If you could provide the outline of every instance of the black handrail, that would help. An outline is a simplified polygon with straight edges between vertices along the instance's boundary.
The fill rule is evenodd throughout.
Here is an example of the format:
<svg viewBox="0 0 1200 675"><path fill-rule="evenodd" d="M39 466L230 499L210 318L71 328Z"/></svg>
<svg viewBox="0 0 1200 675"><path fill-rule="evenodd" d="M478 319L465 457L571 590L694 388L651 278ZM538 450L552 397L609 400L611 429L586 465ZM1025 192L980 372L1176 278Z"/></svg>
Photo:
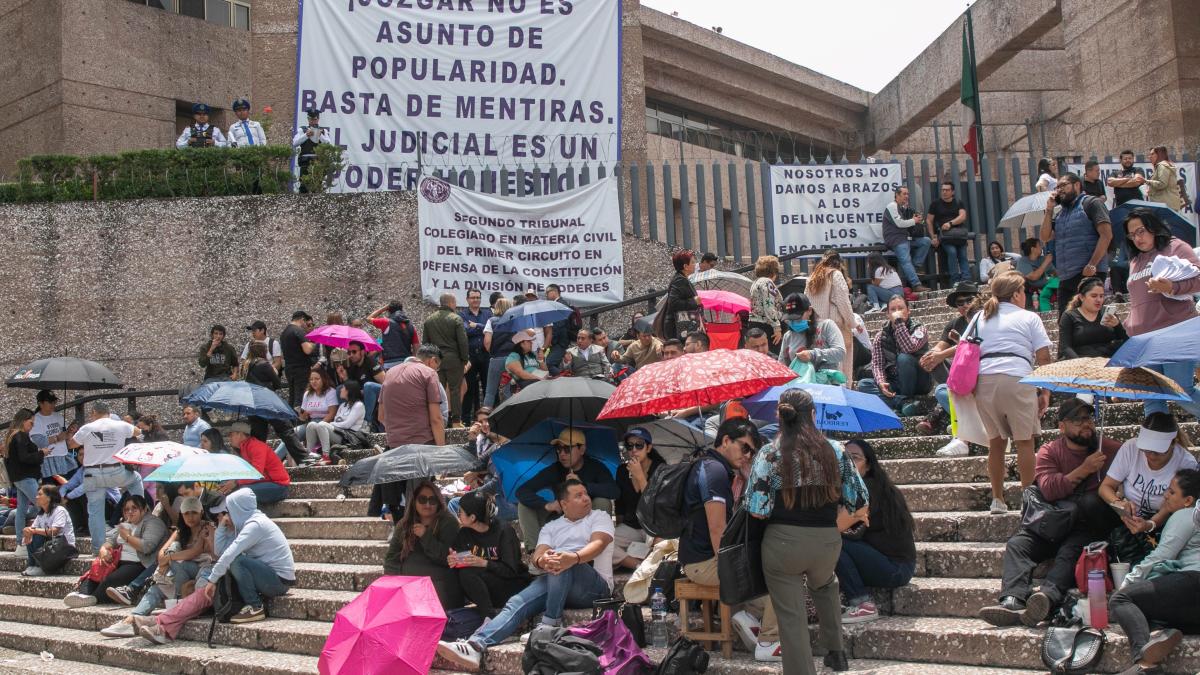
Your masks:
<svg viewBox="0 0 1200 675"><path fill-rule="evenodd" d="M76 420L82 420L85 405L94 401L124 399L128 402L127 413L132 415L137 413L137 399L166 396L180 397L182 391L178 388L164 389L140 390L132 389L91 394L79 397L55 407L54 410L59 412L74 408ZM172 430L177 429L182 429L185 425L181 423L163 424L164 429ZM11 421L0 422L0 430L5 430L11 425Z"/></svg>

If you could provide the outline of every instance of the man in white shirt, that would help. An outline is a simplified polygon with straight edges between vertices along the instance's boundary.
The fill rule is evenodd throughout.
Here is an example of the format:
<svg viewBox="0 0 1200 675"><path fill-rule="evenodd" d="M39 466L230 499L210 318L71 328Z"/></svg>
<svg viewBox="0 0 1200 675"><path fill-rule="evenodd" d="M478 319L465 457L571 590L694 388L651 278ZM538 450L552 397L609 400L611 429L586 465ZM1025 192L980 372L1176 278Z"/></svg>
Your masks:
<svg viewBox="0 0 1200 675"><path fill-rule="evenodd" d="M242 363L247 362L249 355L249 348L252 343L261 343L266 347L267 357L277 372L281 372L284 365L283 357L279 341L268 336L267 326L263 320L255 320L245 328L251 332L251 338L244 346L240 358Z"/></svg>
<svg viewBox="0 0 1200 675"><path fill-rule="evenodd" d="M243 98L233 101L232 108L238 120L229 126L227 136L232 147L263 146L267 144L265 133L260 123L249 119L250 105L249 101Z"/></svg>
<svg viewBox="0 0 1200 675"><path fill-rule="evenodd" d="M332 142L326 129L320 126L319 112L315 109L307 110L308 125L297 130L292 140L293 147L299 149L298 164L300 169L299 176L302 180L308 173L310 164L316 157L316 147L321 144L328 144ZM301 182L299 192L307 192L307 189Z"/></svg>
<svg viewBox="0 0 1200 675"><path fill-rule="evenodd" d="M67 445L67 440L71 434L67 431L65 421L62 413L54 410L58 399L51 390L40 390L37 395L37 411L34 416L34 424L29 436L45 455L42 468L42 476L47 477L58 474L66 474L76 468L77 464L70 454Z"/></svg>
<svg viewBox="0 0 1200 675"><path fill-rule="evenodd" d="M611 596L613 583L612 570L612 552L614 532L612 517L604 511L592 509L592 502L583 483L576 479L568 479L558 487L555 494L564 516L546 524L539 534L537 546L530 557L531 564L543 571L527 588L511 598L499 614L473 634L468 640L455 642L439 641L438 654L459 667L473 671L479 671L485 650L517 632L527 619L540 612L544 612L541 623L559 627L564 608L592 608L593 601Z"/></svg>
<svg viewBox="0 0 1200 675"><path fill-rule="evenodd" d="M105 537L105 498L108 488L117 488L135 495L144 496L144 491L140 475L130 466L113 459L114 454L124 446L128 438L141 436L141 430L133 425L110 417L110 408L106 402L98 401L92 404L91 413L92 421L81 427L68 442L70 447L83 448L80 459L83 465L83 486L88 500L88 525L92 542L102 542Z"/></svg>
<svg viewBox="0 0 1200 675"><path fill-rule="evenodd" d="M207 104L197 103L192 108L194 124L186 127L175 143L178 149L192 148L219 147L227 147L227 141L219 128L209 124L209 118L210 108Z"/></svg>

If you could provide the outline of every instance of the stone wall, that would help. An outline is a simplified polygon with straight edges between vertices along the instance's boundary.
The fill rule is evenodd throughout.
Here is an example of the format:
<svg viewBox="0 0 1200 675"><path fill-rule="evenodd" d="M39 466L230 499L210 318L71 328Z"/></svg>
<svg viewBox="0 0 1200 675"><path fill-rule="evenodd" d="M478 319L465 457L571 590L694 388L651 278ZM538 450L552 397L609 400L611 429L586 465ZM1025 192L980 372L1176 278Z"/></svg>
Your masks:
<svg viewBox="0 0 1200 675"><path fill-rule="evenodd" d="M295 309L304 309L322 322L327 311L340 310L348 317L363 316L395 297L403 300L410 315L419 322L431 308L419 299L416 203L413 192L351 195L292 195L209 199L79 203L0 207L0 239L8 243L0 257L0 291L4 300L4 339L0 341L0 372L6 377L23 363L48 356L69 355L105 362L128 385L143 389L175 387L199 381L202 371L194 358L212 323L223 323L239 350L247 337L244 327L256 318L266 321L272 335L278 335ZM627 296L666 286L671 270L666 247L626 236L624 247ZM33 397L26 391L0 389L0 416L8 418L16 405L30 405ZM602 327L623 331L633 311L603 316Z"/></svg>

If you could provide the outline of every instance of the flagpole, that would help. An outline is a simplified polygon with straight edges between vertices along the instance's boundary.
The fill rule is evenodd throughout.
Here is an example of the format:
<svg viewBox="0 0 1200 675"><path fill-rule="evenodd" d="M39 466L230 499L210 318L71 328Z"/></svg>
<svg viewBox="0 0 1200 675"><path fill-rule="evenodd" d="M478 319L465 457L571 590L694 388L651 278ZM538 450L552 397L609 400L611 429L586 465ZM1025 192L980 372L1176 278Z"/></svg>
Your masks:
<svg viewBox="0 0 1200 675"><path fill-rule="evenodd" d="M980 167L985 160L984 135L982 117L982 99L980 94L972 16L970 6L967 7L966 14L970 60L970 66L976 103L975 110L976 138L979 158L976 169Z"/></svg>

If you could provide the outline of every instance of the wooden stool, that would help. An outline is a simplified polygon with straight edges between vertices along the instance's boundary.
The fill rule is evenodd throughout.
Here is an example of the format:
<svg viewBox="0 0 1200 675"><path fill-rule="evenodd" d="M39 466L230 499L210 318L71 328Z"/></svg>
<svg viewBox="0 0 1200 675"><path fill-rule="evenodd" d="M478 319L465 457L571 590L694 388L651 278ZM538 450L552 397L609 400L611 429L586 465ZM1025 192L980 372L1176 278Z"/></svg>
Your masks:
<svg viewBox="0 0 1200 675"><path fill-rule="evenodd" d="M702 643L706 650L713 650L712 641L720 642L722 655L726 658L731 658L733 649L733 631L730 606L719 602L719 587L701 585L685 579L677 579L675 583L675 596L678 601L682 635ZM703 625L702 631L689 630L688 613L688 603L692 599L700 602ZM712 624L713 603L718 603L720 626L718 631Z"/></svg>

